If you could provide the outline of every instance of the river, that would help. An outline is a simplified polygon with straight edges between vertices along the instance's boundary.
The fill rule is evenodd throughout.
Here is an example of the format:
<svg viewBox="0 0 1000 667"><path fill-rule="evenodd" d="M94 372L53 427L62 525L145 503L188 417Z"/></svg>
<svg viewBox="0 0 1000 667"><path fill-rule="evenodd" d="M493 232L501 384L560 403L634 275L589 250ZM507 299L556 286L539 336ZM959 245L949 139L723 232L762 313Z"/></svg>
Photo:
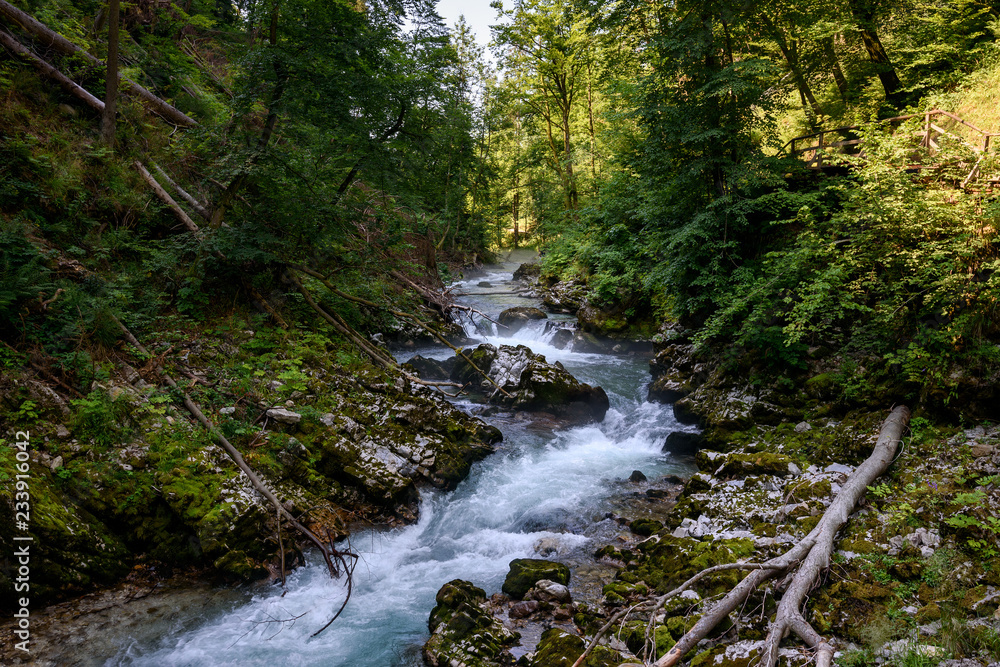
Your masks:
<svg viewBox="0 0 1000 667"><path fill-rule="evenodd" d="M156 638L128 639L107 666L333 666L421 666L420 648L427 637L427 618L440 585L454 578L468 579L491 595L499 590L512 558L544 556L566 562L575 568L570 588L576 599L594 599L601 593L593 575L592 552L623 529L608 513L628 506L628 499L637 495L625 480L637 469L652 479L666 474L689 475L691 463L674 459L660 450L668 432L685 429L675 422L670 406L645 402L648 366L642 355L586 354L557 349L548 343L554 326L571 326L569 318L554 316L550 321L535 321L512 337L478 337L494 344L526 344L552 362L559 361L580 380L604 387L612 404L602 424L554 430L521 415L497 414L485 418L505 434L498 452L474 466L470 476L452 492L423 491L419 521L405 528L361 531L352 536L349 546L360 555L351 600L341 617L318 638L308 637L338 608L346 592L343 582L331 580L318 557L289 575L286 593L277 585L249 592L159 629ZM538 299L511 294L513 262L454 285L460 301L493 316L514 305L538 305ZM416 353L443 358L453 353L445 347L401 351L401 362ZM464 409L475 410L478 406L457 400Z"/></svg>

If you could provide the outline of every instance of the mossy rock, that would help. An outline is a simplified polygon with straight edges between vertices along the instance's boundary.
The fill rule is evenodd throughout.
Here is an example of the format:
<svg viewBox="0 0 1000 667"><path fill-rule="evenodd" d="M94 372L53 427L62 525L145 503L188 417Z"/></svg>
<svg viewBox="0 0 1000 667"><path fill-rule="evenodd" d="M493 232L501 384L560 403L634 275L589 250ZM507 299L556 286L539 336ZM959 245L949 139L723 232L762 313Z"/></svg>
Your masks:
<svg viewBox="0 0 1000 667"><path fill-rule="evenodd" d="M746 454L734 453L726 456L725 462L715 476L721 478L741 478L754 475L768 475L783 476L789 473L789 464L795 461L785 454L768 452Z"/></svg>
<svg viewBox="0 0 1000 667"><path fill-rule="evenodd" d="M520 599L539 581L545 579L564 585L568 585L570 580L570 569L566 565L552 561L537 559L516 559L510 562L510 569L501 588L504 593L515 599Z"/></svg>
<svg viewBox="0 0 1000 667"><path fill-rule="evenodd" d="M487 373L496 356L497 348L490 344L482 344L474 348L467 349L462 352L463 356L456 354L456 360L451 372L450 379L461 384L470 384L475 387L486 381L472 365Z"/></svg>
<svg viewBox="0 0 1000 667"><path fill-rule="evenodd" d="M711 566L735 562L754 553L753 541L749 539L709 540L702 541L689 538L678 538L668 534L662 534L639 545L640 557L635 563L630 563L626 570L659 592L664 593L679 585L698 572ZM724 571L705 578L699 585L699 591L707 596L727 591L742 578L738 571Z"/></svg>
<svg viewBox="0 0 1000 667"><path fill-rule="evenodd" d="M833 374L827 373L821 373L810 378L805 382L804 387L806 394L810 397L815 399L829 401L835 399L840 392L840 387Z"/></svg>
<svg viewBox="0 0 1000 667"><path fill-rule="evenodd" d="M586 648L587 643L584 638L575 635L558 628L550 628L542 634L535 652L530 658L524 661L525 667L571 667L582 654ZM621 653L599 643L583 663L584 667L616 667L626 660Z"/></svg>
<svg viewBox="0 0 1000 667"><path fill-rule="evenodd" d="M618 636L634 655L641 656L644 648L647 625L644 621L631 621L622 627ZM655 629L655 638L656 652L655 659L659 659L675 644L677 639L665 625L658 625Z"/></svg>
<svg viewBox="0 0 1000 667"><path fill-rule="evenodd" d="M821 588L811 594L810 602L813 618L824 618L824 624L830 629L826 631L856 642L865 642L863 630L870 623L884 618L890 606L898 600L893 585L876 582L869 574L858 568L848 565L841 575L843 579L832 584Z"/></svg>
<svg viewBox="0 0 1000 667"><path fill-rule="evenodd" d="M651 519L638 519L633 521L629 525L630 531L638 535L648 537L663 529L663 524L659 521Z"/></svg>
<svg viewBox="0 0 1000 667"><path fill-rule="evenodd" d="M519 635L504 627L501 621L484 610L482 606L486 599L485 592L468 581L454 580L442 586L436 597L437 604L430 614L428 625L431 636L423 647L423 655L426 663L434 667L450 667L459 664L469 667L497 667L512 661L507 649L518 641Z"/></svg>
<svg viewBox="0 0 1000 667"><path fill-rule="evenodd" d="M259 561L252 558L240 549L228 552L214 561L213 565L222 575L237 581L245 581L264 578L268 575L268 570Z"/></svg>
<svg viewBox="0 0 1000 667"><path fill-rule="evenodd" d="M33 538L31 550L31 599L40 602L83 593L95 586L113 583L128 573L132 564L132 555L121 538L112 532L105 523L76 503L59 489L48 468L31 463L31 492L30 534ZM6 528L0 543L10 555L17 544L10 541L15 518L12 506L5 505L0 526ZM14 600L13 580L3 575L0 579L0 593L5 593L5 600ZM13 470L14 460L12 449L4 446L0 448L11 461L3 461L6 470Z"/></svg>
<svg viewBox="0 0 1000 667"><path fill-rule="evenodd" d="M548 317L545 312L537 308L531 307L520 306L510 308L503 311L499 314L497 320L501 326L499 330L500 335L505 336L511 336L523 327L529 321L545 319Z"/></svg>

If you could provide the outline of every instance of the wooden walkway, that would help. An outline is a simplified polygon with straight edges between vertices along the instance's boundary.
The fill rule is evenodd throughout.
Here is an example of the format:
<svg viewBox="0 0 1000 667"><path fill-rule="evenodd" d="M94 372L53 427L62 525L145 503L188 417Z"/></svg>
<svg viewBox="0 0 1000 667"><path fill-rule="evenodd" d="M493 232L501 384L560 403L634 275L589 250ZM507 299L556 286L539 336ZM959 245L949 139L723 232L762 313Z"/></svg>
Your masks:
<svg viewBox="0 0 1000 667"><path fill-rule="evenodd" d="M1000 137L1000 133L987 132L967 122L953 113L938 109L923 113L899 116L878 121L897 127L907 120L923 118L923 129L912 133L916 145L926 150L929 156L935 155L940 148L938 141L943 136L965 143L979 157L959 187L966 188L970 183L980 180L988 187L1000 186L1000 177L981 178L980 167L986 154L1000 144L995 138ZM809 169L820 170L843 165L838 160L834 165L829 158L835 155L863 155L862 140L858 133L862 126L854 125L829 129L793 138L782 149L787 155L801 157ZM937 167L941 165L913 162L904 168L915 170Z"/></svg>

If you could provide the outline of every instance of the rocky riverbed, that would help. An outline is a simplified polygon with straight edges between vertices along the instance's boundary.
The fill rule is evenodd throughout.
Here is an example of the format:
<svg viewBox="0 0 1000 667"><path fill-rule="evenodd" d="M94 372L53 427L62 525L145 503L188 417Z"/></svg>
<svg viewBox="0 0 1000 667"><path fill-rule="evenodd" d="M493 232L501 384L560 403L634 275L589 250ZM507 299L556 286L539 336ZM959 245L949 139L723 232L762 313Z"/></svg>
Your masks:
<svg viewBox="0 0 1000 667"><path fill-rule="evenodd" d="M830 375L820 368L804 386L760 384L702 353L674 329L667 329L652 364L651 398L673 403L679 420L700 426L701 434L680 433L667 438L663 446L678 453L695 453L698 472L664 503L675 504L663 521L623 517L633 536L599 548L594 556L615 568L598 604L551 600L545 593L485 596L473 583L457 580L445 585L430 623L433 636L424 649L430 664L542 666L573 663L611 615L670 591L707 567L744 561L762 562L798 544L820 519L858 464L870 454L880 424L889 411L834 400ZM1000 426L988 420L960 426L935 425L918 414L887 474L872 486L836 539L832 564L808 599L804 618L834 646L837 664L938 664L971 667L1000 664L1000 524ZM648 613L625 615L584 662L592 667L626 665L660 657L744 576L736 569L707 576L657 612L650 635ZM781 582L761 588L688 655L691 665L755 665L782 589ZM781 650L778 664L808 664L813 657L791 640ZM543 291L553 288L527 268L519 272ZM522 637L513 635L528 626L535 630ZM489 654L477 652L485 644L492 648Z"/></svg>

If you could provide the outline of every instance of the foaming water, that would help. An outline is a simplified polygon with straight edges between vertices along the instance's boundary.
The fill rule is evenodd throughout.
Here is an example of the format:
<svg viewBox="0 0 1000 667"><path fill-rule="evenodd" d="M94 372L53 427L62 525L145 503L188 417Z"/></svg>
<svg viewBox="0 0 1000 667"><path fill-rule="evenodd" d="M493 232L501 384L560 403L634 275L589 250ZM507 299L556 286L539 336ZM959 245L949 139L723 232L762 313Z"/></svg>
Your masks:
<svg viewBox="0 0 1000 667"><path fill-rule="evenodd" d="M350 665L355 666L422 665L419 649L427 637L426 621L439 587L453 578L467 579L491 593L498 591L512 558L538 557L540 546L562 558L594 549L590 538L616 485L638 468L651 477L668 473L686 474L689 470L660 451L666 434L679 429L670 407L643 401L648 373L642 360L626 357L573 353L546 346L541 325L512 338L485 339L496 344L526 344L563 364L582 380L604 386L613 405L602 423L548 432L534 428L530 422L512 420L498 422L506 437L501 451L474 466L470 476L451 493L424 492L418 523L400 529L363 531L352 536L349 547L359 555L350 602L341 617L319 637L309 638L340 606L347 593L344 582L331 580L318 557L289 576L286 593L277 585L227 611L186 624L184 628L166 628L157 646L130 644L106 665L181 666L222 665ZM509 305L506 297L479 297L476 307L495 314ZM477 280L499 284L510 279L510 270Z"/></svg>

